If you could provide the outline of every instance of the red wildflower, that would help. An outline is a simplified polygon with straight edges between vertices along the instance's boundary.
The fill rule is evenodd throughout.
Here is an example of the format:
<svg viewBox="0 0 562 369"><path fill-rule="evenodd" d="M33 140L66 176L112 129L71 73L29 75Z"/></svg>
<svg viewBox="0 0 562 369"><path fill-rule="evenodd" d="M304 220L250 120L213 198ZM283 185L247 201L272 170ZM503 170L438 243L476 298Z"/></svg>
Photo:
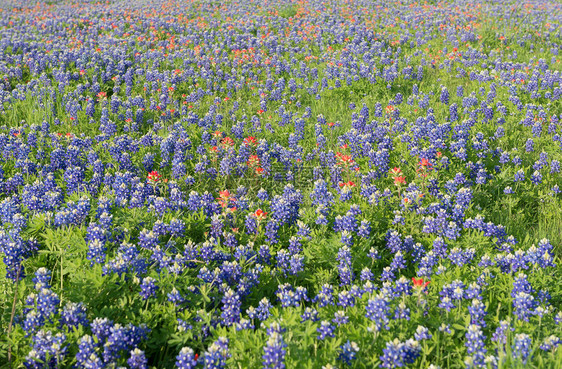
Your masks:
<svg viewBox="0 0 562 369"><path fill-rule="evenodd" d="M426 281L425 284L423 278L420 278L418 279L414 277L412 277L413 285L414 283L414 288L417 288L423 290L430 284L430 281Z"/></svg>
<svg viewBox="0 0 562 369"><path fill-rule="evenodd" d="M234 144L234 143L233 139L229 137L226 137L222 139L221 142L224 146L233 146Z"/></svg>
<svg viewBox="0 0 562 369"><path fill-rule="evenodd" d="M219 199L228 200L231 198L231 195L229 191L227 190L223 190L225 191L219 191Z"/></svg>
<svg viewBox="0 0 562 369"><path fill-rule="evenodd" d="M218 202L223 208L227 208L227 210L232 210L236 210L236 207L232 207L229 209L227 207L230 203L231 202L235 202L236 200L230 193L228 190L222 190L224 191L219 191L219 197L217 198Z"/></svg>
<svg viewBox="0 0 562 369"><path fill-rule="evenodd" d="M346 188L344 189L351 188L355 187L355 183L351 181L347 181L349 182L340 182L339 184L340 188Z"/></svg>
<svg viewBox="0 0 562 369"><path fill-rule="evenodd" d="M395 175L396 176L401 174L401 169L398 167L394 167L394 168L390 170L391 174Z"/></svg>
<svg viewBox="0 0 562 369"><path fill-rule="evenodd" d="M260 162L260 160L258 156L256 155L251 155L249 158L248 162L247 160L247 165L251 167L258 166L259 166Z"/></svg>
<svg viewBox="0 0 562 369"><path fill-rule="evenodd" d="M267 212L264 211L260 209L258 209L252 214L258 221L262 221L265 220L267 216Z"/></svg>
<svg viewBox="0 0 562 369"><path fill-rule="evenodd" d="M430 167L433 165L427 160L429 159L423 158L422 158L419 164L420 166L425 167Z"/></svg>
<svg viewBox="0 0 562 369"><path fill-rule="evenodd" d="M255 137L253 136L249 136L244 139L244 143L249 144L247 145L255 146L257 143L257 141Z"/></svg>
<svg viewBox="0 0 562 369"><path fill-rule="evenodd" d="M160 181L161 179L161 175L156 171L152 171L148 173L147 178L150 182L156 183Z"/></svg>
<svg viewBox="0 0 562 369"><path fill-rule="evenodd" d="M397 185L405 184L406 183L405 176L395 176L397 177L393 177L394 181L394 184Z"/></svg>

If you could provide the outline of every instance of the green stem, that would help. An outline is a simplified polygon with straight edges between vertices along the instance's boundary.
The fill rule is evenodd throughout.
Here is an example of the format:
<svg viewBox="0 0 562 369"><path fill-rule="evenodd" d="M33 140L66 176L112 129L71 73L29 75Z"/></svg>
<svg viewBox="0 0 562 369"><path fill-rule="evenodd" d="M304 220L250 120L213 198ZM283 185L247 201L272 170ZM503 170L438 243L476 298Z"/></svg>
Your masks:
<svg viewBox="0 0 562 369"><path fill-rule="evenodd" d="M63 298L62 299L63 293L63 257L64 253L62 252L61 251L60 258L60 298L60 306L62 306Z"/></svg>
<svg viewBox="0 0 562 369"><path fill-rule="evenodd" d="M7 338L9 342L8 351L8 356L9 368L13 367L12 366L12 360L11 356L12 352L12 346L10 340L10 335L12 330L13 322L15 316L15 312L18 293L18 289L21 269L21 262L18 266L18 267L15 284L14 298L13 298L11 314L7 334Z"/></svg>

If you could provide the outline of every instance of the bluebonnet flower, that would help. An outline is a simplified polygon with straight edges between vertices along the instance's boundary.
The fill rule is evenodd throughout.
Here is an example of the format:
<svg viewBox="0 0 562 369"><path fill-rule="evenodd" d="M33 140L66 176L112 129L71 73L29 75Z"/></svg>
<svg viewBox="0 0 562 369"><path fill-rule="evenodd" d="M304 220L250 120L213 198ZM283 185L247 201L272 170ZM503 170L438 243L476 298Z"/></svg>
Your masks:
<svg viewBox="0 0 562 369"><path fill-rule="evenodd" d="M196 367L197 363L196 355L192 349L188 347L183 347L180 351L178 355L176 356L176 360L175 364L178 369L193 369Z"/></svg>
<svg viewBox="0 0 562 369"><path fill-rule="evenodd" d="M556 349L562 342L560 338L555 335L551 335L546 338L540 346L540 349L544 351L552 351Z"/></svg>
<svg viewBox="0 0 562 369"><path fill-rule="evenodd" d="M147 367L147 360L143 351L137 348L136 348L130 352L131 356L130 357L127 361L127 363L131 369L146 369Z"/></svg>
<svg viewBox="0 0 562 369"><path fill-rule="evenodd" d="M366 312L365 316L374 322L378 331L382 328L388 329L389 318L390 310L389 302L387 298L381 294L368 300L366 308Z"/></svg>
<svg viewBox="0 0 562 369"><path fill-rule="evenodd" d="M383 355L379 357L382 362L381 365L384 368L395 368L404 366L412 363L420 356L421 348L418 341L411 339L401 343L397 338L393 341L386 343L386 348L383 349Z"/></svg>
<svg viewBox="0 0 562 369"><path fill-rule="evenodd" d="M294 290L290 284L285 284L280 286L279 284L278 289L276 294L280 302L282 307L297 306L299 305L299 300Z"/></svg>
<svg viewBox="0 0 562 369"><path fill-rule="evenodd" d="M267 330L268 339L264 348L264 353L262 357L263 361L263 368L280 369L285 369L284 359L286 352L285 346L287 346L283 339L282 334L284 331L277 322L273 322Z"/></svg>
<svg viewBox="0 0 562 369"><path fill-rule="evenodd" d="M337 255L337 259L339 263L338 268L340 276L340 285L350 285L354 277L353 274L351 260L351 254L350 250L347 246L343 246L339 251Z"/></svg>
<svg viewBox="0 0 562 369"><path fill-rule="evenodd" d="M381 256L378 251L374 248L371 248L368 254L366 255L369 257L374 261L381 258Z"/></svg>
<svg viewBox="0 0 562 369"><path fill-rule="evenodd" d="M372 271L368 268L365 268L361 271L360 276L361 281L370 281L374 280L374 275Z"/></svg>
<svg viewBox="0 0 562 369"><path fill-rule="evenodd" d="M523 273L519 273L515 278L513 284L513 288L511 294L511 295L514 299L520 292L524 292L528 294L535 292L531 285L528 281L527 279L527 275Z"/></svg>
<svg viewBox="0 0 562 369"><path fill-rule="evenodd" d="M104 341L110 336L113 323L109 319L105 318L96 318L91 322L91 327L93 335L100 341Z"/></svg>
<svg viewBox="0 0 562 369"><path fill-rule="evenodd" d="M334 317L332 320L332 322L339 326L346 324L349 322L349 318L345 313L345 311L341 310L338 311L334 313Z"/></svg>
<svg viewBox="0 0 562 369"><path fill-rule="evenodd" d="M78 347L78 351L75 358L79 366L83 368L92 368L99 369L103 368L103 363L96 353L96 346L95 342L91 336L87 335L81 337Z"/></svg>
<svg viewBox="0 0 562 369"><path fill-rule="evenodd" d="M355 298L347 291L341 291L338 296L339 300L337 304L339 306L346 307L350 307L354 306L355 302Z"/></svg>
<svg viewBox="0 0 562 369"><path fill-rule="evenodd" d="M392 261L390 265L391 270L394 271L400 270L405 268L406 266L406 261L401 251L397 251L399 252L396 252Z"/></svg>
<svg viewBox="0 0 562 369"><path fill-rule="evenodd" d="M482 290L482 289L481 285L475 282L472 282L466 289L464 298L467 299L477 299L481 300L482 298L481 294ZM483 264L481 261L479 264Z"/></svg>
<svg viewBox="0 0 562 369"><path fill-rule="evenodd" d="M452 332L449 325L442 323L440 327L439 326L439 331L447 334L451 334Z"/></svg>
<svg viewBox="0 0 562 369"><path fill-rule="evenodd" d="M34 282L36 290L40 290L42 288L51 288L50 283L51 275L51 271L43 267L41 267L36 271L33 279L31 280Z"/></svg>
<svg viewBox="0 0 562 369"><path fill-rule="evenodd" d="M184 332L192 329L193 327L192 325L187 323L185 320L178 318L177 321L177 331L180 332Z"/></svg>
<svg viewBox="0 0 562 369"><path fill-rule="evenodd" d="M308 320L313 321L313 322L319 320L317 310L314 309L310 307L307 307L301 316L301 322L303 322L303 323Z"/></svg>
<svg viewBox="0 0 562 369"><path fill-rule="evenodd" d="M443 104L448 105L449 103L449 93L446 87L443 86L441 89L440 99Z"/></svg>
<svg viewBox="0 0 562 369"><path fill-rule="evenodd" d="M525 365L529 357L531 350L531 337L527 334L522 333L522 334L515 334L512 350L514 357L520 359Z"/></svg>
<svg viewBox="0 0 562 369"><path fill-rule="evenodd" d="M485 347L484 340L484 336L480 327L475 324L470 324L465 335L466 338L465 345L467 348L467 352L471 357L471 366L481 368L485 368L485 355L487 351Z"/></svg>
<svg viewBox="0 0 562 369"><path fill-rule="evenodd" d="M520 320L529 321L529 317L533 314L533 311L536 306L536 302L533 296L525 292L518 292L513 301L514 313Z"/></svg>
<svg viewBox="0 0 562 369"><path fill-rule="evenodd" d="M389 230L386 237L386 245L392 253L396 253L402 249L402 241L400 237L400 234L396 231L391 231Z"/></svg>
<svg viewBox="0 0 562 369"><path fill-rule="evenodd" d="M328 284L324 284L321 288L317 295L314 297L313 301L314 303L318 303L319 307L323 307L334 304L333 300L334 300L333 294L334 290L333 286L332 286Z"/></svg>
<svg viewBox="0 0 562 369"><path fill-rule="evenodd" d="M89 323L86 312L85 306L81 303L68 302L61 313L60 323L64 325L77 328L80 326L87 327Z"/></svg>
<svg viewBox="0 0 562 369"><path fill-rule="evenodd" d="M381 273L380 280L383 281L390 281L395 279L395 277L393 269L389 266L383 268L383 272Z"/></svg>
<svg viewBox="0 0 562 369"><path fill-rule="evenodd" d="M450 297L446 296L443 296L439 305L437 306L440 308L447 310L447 312L449 312L456 307L452 302Z"/></svg>
<svg viewBox="0 0 562 369"><path fill-rule="evenodd" d="M520 170L517 171L514 177L514 181L517 182L524 181L525 177L524 171L520 169Z"/></svg>
<svg viewBox="0 0 562 369"><path fill-rule="evenodd" d="M534 150L534 143L533 139L529 138L530 139L527 139L525 146L526 152L533 152Z"/></svg>
<svg viewBox="0 0 562 369"><path fill-rule="evenodd" d="M411 320L410 319L410 310L402 300L397 306L395 310L394 319L398 320L399 319Z"/></svg>
<svg viewBox="0 0 562 369"><path fill-rule="evenodd" d="M542 174L537 170L535 170L531 176L531 182L536 185L542 183Z"/></svg>
<svg viewBox="0 0 562 369"><path fill-rule="evenodd" d="M212 343L205 353L204 356L204 369L222 369L226 368L226 361L230 356L228 349L229 340L224 337L220 337L213 343Z"/></svg>
<svg viewBox="0 0 562 369"><path fill-rule="evenodd" d="M429 331L426 327L419 325L416 330L414 337L417 341L420 341L429 339L433 336L429 333Z"/></svg>
<svg viewBox="0 0 562 369"><path fill-rule="evenodd" d="M241 307L240 296L231 289L229 288L224 294L222 301L223 305L221 315L222 322L227 326L232 325L240 320L240 308Z"/></svg>
<svg viewBox="0 0 562 369"><path fill-rule="evenodd" d="M359 346L354 342L350 342L348 339L345 344L340 347L341 351L338 357L339 360L343 362L347 365L351 365L351 364L356 357L357 352L359 351Z"/></svg>
<svg viewBox="0 0 562 369"><path fill-rule="evenodd" d="M273 306L268 299L264 297L259 303L257 308L255 310L253 316L250 316L252 319L254 316L261 321L268 319L271 315L270 311Z"/></svg>
<svg viewBox="0 0 562 369"><path fill-rule="evenodd" d="M54 335L49 331L41 330L34 335L32 339L32 348L25 359L24 365L28 368L38 368L36 369L46 367L40 363L45 363L49 367L58 367L62 364L67 348L65 345L66 337L63 333L57 333Z"/></svg>
<svg viewBox="0 0 562 369"><path fill-rule="evenodd" d="M185 301L185 300L181 295L179 291L174 287L170 293L168 293L168 300L176 305L178 305Z"/></svg>
<svg viewBox="0 0 562 369"><path fill-rule="evenodd" d="M364 238L368 238L371 232L371 226L369 221L365 220L362 220L358 230L357 233L358 236Z"/></svg>
<svg viewBox="0 0 562 369"><path fill-rule="evenodd" d="M317 328L318 336L317 338L320 340L324 340L328 337L334 337L334 335L335 327L330 324L330 322L323 320L325 321L321 321L321 325Z"/></svg>
<svg viewBox="0 0 562 369"><path fill-rule="evenodd" d="M403 295L401 294L410 295L412 292L412 288L411 284L409 280L403 276L401 276L396 282L394 292L398 295Z"/></svg>
<svg viewBox="0 0 562 369"><path fill-rule="evenodd" d="M471 319L471 324L475 324L484 327L486 326L486 321L485 323L484 316L488 313L486 313L484 304L478 299L476 299L476 298L472 300L472 305L468 307Z"/></svg>
<svg viewBox="0 0 562 369"><path fill-rule="evenodd" d="M158 286L156 286L155 281L152 277L145 277L142 281L140 294L143 299L143 300L147 300L148 298L153 296L155 295L157 290L158 290Z"/></svg>
<svg viewBox="0 0 562 369"><path fill-rule="evenodd" d="M145 339L149 331L143 326L137 327L130 324L128 326L124 327L118 324L114 324L110 329L110 333L103 347L103 359L106 363L115 361L120 357L119 353L124 350L130 350L139 344L143 340Z"/></svg>

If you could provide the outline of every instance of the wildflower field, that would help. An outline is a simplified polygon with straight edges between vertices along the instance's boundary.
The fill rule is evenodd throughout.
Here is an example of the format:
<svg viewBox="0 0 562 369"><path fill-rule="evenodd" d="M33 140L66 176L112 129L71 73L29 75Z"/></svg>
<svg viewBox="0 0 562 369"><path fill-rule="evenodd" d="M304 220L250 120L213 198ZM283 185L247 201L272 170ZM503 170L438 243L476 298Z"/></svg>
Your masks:
<svg viewBox="0 0 562 369"><path fill-rule="evenodd" d="M243 368L546 368L562 368L562 174L562 4L555 1L492 1L180 0L40 1L2 0L0 12L0 368Z"/></svg>

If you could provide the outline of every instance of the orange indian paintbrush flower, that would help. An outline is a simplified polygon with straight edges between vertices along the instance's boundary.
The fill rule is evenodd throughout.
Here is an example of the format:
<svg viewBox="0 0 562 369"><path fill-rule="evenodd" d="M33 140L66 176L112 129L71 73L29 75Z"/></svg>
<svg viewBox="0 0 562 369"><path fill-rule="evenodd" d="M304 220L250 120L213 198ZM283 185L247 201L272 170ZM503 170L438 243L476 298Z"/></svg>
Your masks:
<svg viewBox="0 0 562 369"><path fill-rule="evenodd" d="M256 219L260 221L265 220L267 216L267 212L266 212L261 209L257 209L253 214L253 215Z"/></svg>
<svg viewBox="0 0 562 369"><path fill-rule="evenodd" d="M412 277L412 279L415 288L418 288L422 290L426 288L430 283L430 281L428 281L424 282L423 278L419 278Z"/></svg>

